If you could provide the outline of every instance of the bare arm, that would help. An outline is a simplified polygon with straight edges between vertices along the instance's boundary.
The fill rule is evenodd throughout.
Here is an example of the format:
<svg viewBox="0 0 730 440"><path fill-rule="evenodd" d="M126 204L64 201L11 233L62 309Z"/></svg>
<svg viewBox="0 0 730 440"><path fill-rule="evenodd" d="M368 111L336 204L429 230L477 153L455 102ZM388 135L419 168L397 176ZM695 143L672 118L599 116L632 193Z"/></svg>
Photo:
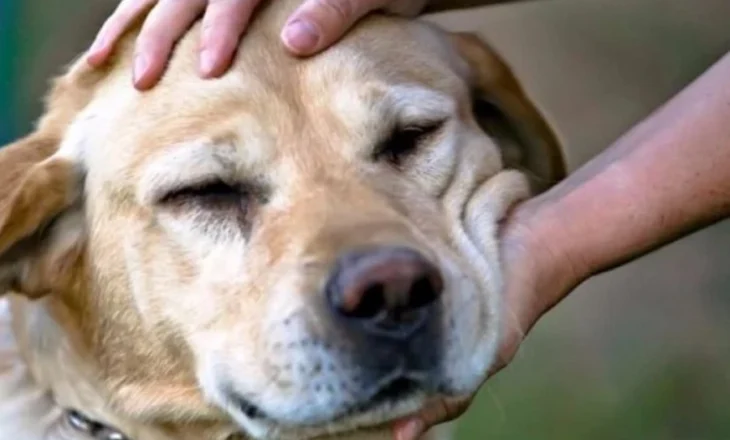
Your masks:
<svg viewBox="0 0 730 440"><path fill-rule="evenodd" d="M525 208L531 219L529 224L554 255L566 257L556 260L560 265L570 261L572 274L566 274L566 279L574 283L633 259L703 227L730 216L730 53L720 60L687 88L610 147L552 190L529 203ZM556 298L545 298L550 304L560 300L565 291L559 291Z"/></svg>

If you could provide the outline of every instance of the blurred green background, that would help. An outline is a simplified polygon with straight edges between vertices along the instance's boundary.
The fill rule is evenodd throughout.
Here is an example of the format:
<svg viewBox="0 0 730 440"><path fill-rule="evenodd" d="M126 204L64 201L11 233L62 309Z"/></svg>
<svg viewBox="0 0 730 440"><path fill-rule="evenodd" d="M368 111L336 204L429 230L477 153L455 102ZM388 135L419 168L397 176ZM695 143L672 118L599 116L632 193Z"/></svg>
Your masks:
<svg viewBox="0 0 730 440"><path fill-rule="evenodd" d="M457 425L458 440L610 440L730 440L730 224L724 222L680 241L631 264L585 283L536 327L513 364L486 385L476 403ZM428 17L451 29L478 31L503 52L564 138L571 169L580 165L696 77L730 47L730 0L538 0ZM41 98L49 78L84 48L116 2L109 0L0 0L0 141L25 133L39 114Z"/></svg>

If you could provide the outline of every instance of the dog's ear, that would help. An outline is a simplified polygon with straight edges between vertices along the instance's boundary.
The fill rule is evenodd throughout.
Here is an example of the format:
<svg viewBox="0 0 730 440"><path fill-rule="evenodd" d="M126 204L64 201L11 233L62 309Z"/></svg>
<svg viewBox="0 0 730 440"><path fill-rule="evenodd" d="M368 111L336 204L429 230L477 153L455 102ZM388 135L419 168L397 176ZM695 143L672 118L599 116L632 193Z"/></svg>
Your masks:
<svg viewBox="0 0 730 440"><path fill-rule="evenodd" d="M79 255L83 232L82 217L77 211L82 189L80 169L73 161L52 154L58 147L57 139L32 135L0 150L0 211L0 296L10 291L36 298L52 291L57 282L70 275L69 271Z"/></svg>
<svg viewBox="0 0 730 440"><path fill-rule="evenodd" d="M501 150L505 166L522 170L528 177L534 192L542 192L566 176L566 166L562 148L558 138L546 119L525 91L505 61L479 37L470 33L451 33L452 40L458 53L468 66L470 84L472 88L473 108L474 115L481 128L495 140Z"/></svg>
<svg viewBox="0 0 730 440"><path fill-rule="evenodd" d="M81 254L85 238L85 229L82 210L83 170L75 157L59 151L62 142L74 151L74 140L67 135L69 125L90 100L94 85L100 77L81 61L77 61L64 75L56 80L47 96L45 112L33 134L0 149L0 297L9 291L37 298L66 283Z"/></svg>

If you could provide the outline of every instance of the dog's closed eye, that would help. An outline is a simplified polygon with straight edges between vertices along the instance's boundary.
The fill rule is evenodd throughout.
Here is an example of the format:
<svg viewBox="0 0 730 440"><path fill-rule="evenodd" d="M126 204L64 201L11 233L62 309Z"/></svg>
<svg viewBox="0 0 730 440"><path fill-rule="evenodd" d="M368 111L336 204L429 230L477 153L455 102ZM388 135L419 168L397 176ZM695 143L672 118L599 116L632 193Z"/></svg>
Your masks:
<svg viewBox="0 0 730 440"><path fill-rule="evenodd" d="M378 144L373 154L374 160L384 160L393 165L398 166L402 165L403 161L416 152L419 146L436 134L445 124L444 120L429 121L418 124L414 124L402 126L397 126L389 135L386 139Z"/></svg>
<svg viewBox="0 0 730 440"><path fill-rule="evenodd" d="M176 207L192 204L204 209L211 210L223 210L233 208L245 210L248 205L251 201L253 194L248 188L230 185L220 180L212 180L174 190L163 195L158 202L159 206Z"/></svg>
<svg viewBox="0 0 730 440"><path fill-rule="evenodd" d="M198 183L190 183L175 189L168 190L153 203L160 213L182 221L192 222L187 225L213 239L222 240L230 240L233 236L248 238L256 224L256 220L261 208L269 199L269 193L263 186L250 183L228 183L221 179L215 178L210 180L202 180Z"/></svg>

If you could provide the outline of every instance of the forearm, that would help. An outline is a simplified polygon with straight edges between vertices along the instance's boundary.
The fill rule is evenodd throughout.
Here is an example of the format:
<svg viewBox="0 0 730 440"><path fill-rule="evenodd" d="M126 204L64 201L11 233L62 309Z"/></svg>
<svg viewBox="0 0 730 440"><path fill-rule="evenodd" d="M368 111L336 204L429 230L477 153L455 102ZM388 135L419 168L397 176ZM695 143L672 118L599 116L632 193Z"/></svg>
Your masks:
<svg viewBox="0 0 730 440"><path fill-rule="evenodd" d="M462 9L491 5L511 3L530 1L528 0L433 0L428 2L423 13L445 12L443 11Z"/></svg>
<svg viewBox="0 0 730 440"><path fill-rule="evenodd" d="M599 156L550 191L530 202L528 207L534 220L531 224L548 243L552 255L563 257L555 261L570 261L571 282L577 283L588 277L635 258L696 230L730 215L730 55L726 55L691 85Z"/></svg>

